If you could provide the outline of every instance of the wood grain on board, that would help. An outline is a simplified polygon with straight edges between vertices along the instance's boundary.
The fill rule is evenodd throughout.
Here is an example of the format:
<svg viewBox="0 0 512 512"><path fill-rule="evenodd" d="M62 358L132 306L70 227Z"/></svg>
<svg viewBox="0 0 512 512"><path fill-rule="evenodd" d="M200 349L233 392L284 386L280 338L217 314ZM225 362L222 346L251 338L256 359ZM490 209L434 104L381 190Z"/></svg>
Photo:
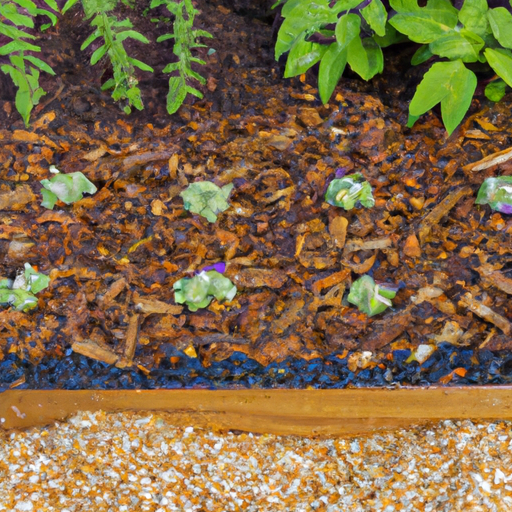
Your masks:
<svg viewBox="0 0 512 512"><path fill-rule="evenodd" d="M81 390L77 391L9 390L0 394L0 425L5 429L47 425L64 419L78 411L117 411L134 410L171 412L176 415L176 424L225 430L238 430L263 433L307 435L329 435L363 433L383 428L389 429L445 419L512 419L512 387L508 386L489 387L371 389L315 390L167 390L121 391Z"/></svg>

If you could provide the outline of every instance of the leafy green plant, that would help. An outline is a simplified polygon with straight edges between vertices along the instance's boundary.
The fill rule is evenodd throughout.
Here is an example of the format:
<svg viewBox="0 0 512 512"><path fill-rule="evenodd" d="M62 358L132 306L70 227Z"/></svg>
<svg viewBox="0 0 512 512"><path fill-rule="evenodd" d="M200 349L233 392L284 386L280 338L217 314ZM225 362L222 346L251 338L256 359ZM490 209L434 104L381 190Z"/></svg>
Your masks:
<svg viewBox="0 0 512 512"><path fill-rule="evenodd" d="M0 280L0 304L5 304L13 307L18 311L27 311L37 306L37 299L34 295L48 287L50 280L48 276L38 272L29 264L25 262L24 271L19 272L15 280L7 279Z"/></svg>
<svg viewBox="0 0 512 512"><path fill-rule="evenodd" d="M41 180L41 184L45 187L41 191L43 198L41 205L51 210L59 199L66 204L71 204L82 199L84 193L94 194L98 188L91 182L80 172L65 174L61 174L53 165L49 168L51 172L58 173L53 178Z"/></svg>
<svg viewBox="0 0 512 512"><path fill-rule="evenodd" d="M181 304L186 303L190 311L197 311L198 309L207 307L214 298L220 301L225 300L229 301L233 299L237 291L236 286L227 278L215 270L204 271L204 270L191 278L182 278L173 285L175 292L175 301Z"/></svg>
<svg viewBox="0 0 512 512"><path fill-rule="evenodd" d="M144 71L154 72L152 68L144 63L127 55L123 42L129 38L148 44L149 40L137 31L132 30L133 26L129 19L118 21L116 17L107 13L115 8L118 0L81 0L87 19L92 18L91 25L96 28L81 46L82 51L99 38L103 39L103 44L93 52L90 61L92 66L106 55L110 60L113 70L113 76L102 85L102 90L113 89L112 98L116 101L124 102L123 111L129 115L132 106L141 111L143 107L141 95L134 69L136 67Z"/></svg>
<svg viewBox="0 0 512 512"><path fill-rule="evenodd" d="M512 214L512 176L502 176L500 177L492 178L487 178L483 183L480 188L477 195L476 204L488 204L494 210L507 214Z"/></svg>
<svg viewBox="0 0 512 512"><path fill-rule="evenodd" d="M204 217L210 222L216 222L217 218L217 213L222 212L229 208L227 201L234 184L228 184L221 188L210 182L204 181L190 184L180 195L183 199L185 209L198 214Z"/></svg>
<svg viewBox="0 0 512 512"><path fill-rule="evenodd" d="M512 14L503 7L489 8L486 0L466 0L459 11L447 0L428 0L425 6L420 7L417 0L390 0L390 6L396 13L391 17L380 0L360 1L356 0L340 0L332 2L328 0L289 0L283 5L282 14L285 19L280 29L275 49L276 59L289 50L285 71L285 77L301 74L319 61L319 93L323 102L327 103L347 64L364 79L369 80L384 68L381 48L405 39L422 45L414 55L411 64L416 65L435 59L418 87L409 107L409 128L423 114L440 103L443 122L449 134L459 125L469 108L477 83L477 78L473 69L477 65L494 71L499 77L487 85L485 95L493 101L499 101L506 92L506 86L512 86Z"/></svg>
<svg viewBox="0 0 512 512"><path fill-rule="evenodd" d="M2 64L0 68L2 72L9 75L17 88L15 103L16 108L22 117L25 124L28 128L30 115L34 106L38 104L41 97L46 94L39 83L40 70L55 76L55 73L50 66L40 59L25 52L42 52L40 47L25 40L27 39L34 40L38 38L23 29L34 29L34 18L39 15L44 15L50 18L52 24L56 23L57 19L54 13L47 10L38 8L31 0L0 0L0 35L11 41L0 47L0 56L9 55L9 64ZM52 9L59 11L55 0L44 0L45 4Z"/></svg>
<svg viewBox="0 0 512 512"><path fill-rule="evenodd" d="M391 301L396 295L396 291L390 287L376 284L372 277L368 275L364 275L352 283L347 299L349 303L356 305L360 311L365 313L370 317L381 313L393 305Z"/></svg>
<svg viewBox="0 0 512 512"><path fill-rule="evenodd" d="M163 5L175 16L173 34L166 34L158 38L156 42L162 42L169 39L174 39L173 53L178 58L177 62L168 64L163 70L164 73L178 72L176 76L169 77L169 91L167 97L167 110L169 114L175 113L186 99L188 93L202 99L203 95L199 90L189 84L189 80L195 80L204 85L207 80L191 68L193 63L204 65L205 61L193 56L191 49L207 46L198 42L197 38L202 37L213 38L209 32L203 30L193 29L194 17L200 12L193 7L192 0L175 1L171 0L152 0L151 9Z"/></svg>
<svg viewBox="0 0 512 512"><path fill-rule="evenodd" d="M375 202L372 193L372 189L369 183L364 178L361 173L356 173L349 176L344 177L340 179L333 179L330 183L326 192L325 197L326 202L335 206L342 207L346 210L352 209L358 201L365 207L370 208L374 206Z"/></svg>

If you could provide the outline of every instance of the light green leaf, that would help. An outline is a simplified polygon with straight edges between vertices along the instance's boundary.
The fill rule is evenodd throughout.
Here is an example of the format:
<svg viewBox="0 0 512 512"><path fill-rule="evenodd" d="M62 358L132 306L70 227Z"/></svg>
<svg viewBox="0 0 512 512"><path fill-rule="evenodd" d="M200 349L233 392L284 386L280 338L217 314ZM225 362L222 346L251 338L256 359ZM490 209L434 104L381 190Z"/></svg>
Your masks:
<svg viewBox="0 0 512 512"><path fill-rule="evenodd" d="M0 55L8 55L14 52L21 51L31 51L40 52L41 50L40 46L33 45L25 41L20 40L16 40L8 43L0 47Z"/></svg>
<svg viewBox="0 0 512 512"><path fill-rule="evenodd" d="M329 185L325 195L325 201L334 206L342 207L346 210L353 209L358 201L363 207L370 208L375 205L375 201L373 197L371 185L365 179L363 175L359 173L354 174L338 179L333 179Z"/></svg>
<svg viewBox="0 0 512 512"><path fill-rule="evenodd" d="M336 25L335 32L336 39L338 43L343 49L347 48L350 43L360 34L361 19L358 15L354 14L346 14L341 16Z"/></svg>
<svg viewBox="0 0 512 512"><path fill-rule="evenodd" d="M501 45L506 48L512 48L512 15L508 10L503 7L496 7L498 8L491 9L486 13L493 33L495 37Z"/></svg>
<svg viewBox="0 0 512 512"><path fill-rule="evenodd" d="M504 97L506 93L507 84L501 79L497 79L486 85L485 92L485 96L490 100L496 102L500 101Z"/></svg>
<svg viewBox="0 0 512 512"><path fill-rule="evenodd" d="M45 179L40 181L44 188L42 191L43 197L43 206L53 209L55 202L52 195L44 192L45 189L52 193L60 200L66 204L70 204L82 199L84 193L94 194L97 190L96 186L91 182L80 172L64 174L59 173L49 180Z"/></svg>
<svg viewBox="0 0 512 512"><path fill-rule="evenodd" d="M0 304L8 305L14 307L18 311L28 311L37 307L37 299L32 292L20 289L11 290L5 289L0 289Z"/></svg>
<svg viewBox="0 0 512 512"><path fill-rule="evenodd" d="M485 48L484 54L489 64L496 73L498 75L504 80L509 87L512 87L512 53L510 50Z"/></svg>
<svg viewBox="0 0 512 512"><path fill-rule="evenodd" d="M133 65L144 71L152 72L154 71L153 68L146 64L138 60L130 57L128 57L128 61Z"/></svg>
<svg viewBox="0 0 512 512"><path fill-rule="evenodd" d="M217 213L222 212L229 208L229 204L226 202L233 187L232 183L220 188L212 182L203 181L190 184L187 189L179 194L183 199L185 209L198 214L204 217L210 222L216 222L217 218Z"/></svg>
<svg viewBox="0 0 512 512"><path fill-rule="evenodd" d="M488 204L494 210L507 214L512 214L512 176L500 176L498 177L492 177L485 179L479 190L477 195L476 204Z"/></svg>
<svg viewBox="0 0 512 512"><path fill-rule="evenodd" d="M138 32L133 30L126 30L117 34L116 39L121 42L127 39L127 38L131 38L147 44L149 41L147 38Z"/></svg>
<svg viewBox="0 0 512 512"><path fill-rule="evenodd" d="M412 41L425 44L431 42L455 28L458 20L458 11L446 0L428 0L426 7L419 7L416 0L390 0L390 6L398 12L388 22L400 32L408 36Z"/></svg>
<svg viewBox="0 0 512 512"><path fill-rule="evenodd" d="M185 86L185 81L180 78L182 77L171 77L169 80L169 91L167 97L167 110L170 115L176 112L183 103L186 97L187 93Z"/></svg>
<svg viewBox="0 0 512 512"><path fill-rule="evenodd" d="M425 75L418 87L409 107L410 116L420 116L432 108L440 102L443 121L448 133L451 134L461 121L469 108L477 83L475 74L466 68L461 60L450 62L436 62Z"/></svg>
<svg viewBox="0 0 512 512"><path fill-rule="evenodd" d="M92 66L93 65L96 64L107 52L107 48L106 43L95 50L91 56L90 62Z"/></svg>
<svg viewBox="0 0 512 512"><path fill-rule="evenodd" d="M361 312L365 313L370 317L383 312L392 305L391 301L396 295L396 291L381 285L377 285L371 276L364 275L353 282L347 299L349 303L356 305Z"/></svg>
<svg viewBox="0 0 512 512"><path fill-rule="evenodd" d="M461 59L465 62L477 62L480 50L484 47L484 42L482 38L476 34L468 30L463 29L459 31L452 31L438 38L429 44L429 48L432 53L441 57L445 57L451 60Z"/></svg>
<svg viewBox="0 0 512 512"><path fill-rule="evenodd" d="M361 13L370 26L373 31L379 36L384 37L386 32L387 11L381 0L371 0L371 3L362 9Z"/></svg>
<svg viewBox="0 0 512 512"><path fill-rule="evenodd" d="M309 42L302 39L297 39L290 51L285 68L284 77L288 78L299 75L306 72L306 71L320 60L327 49L325 45L318 43Z"/></svg>
<svg viewBox="0 0 512 512"><path fill-rule="evenodd" d="M384 64L382 51L379 45L371 38L366 38L362 40L356 36L348 46L347 60L352 69L365 80L369 80L377 74L382 72Z"/></svg>
<svg viewBox="0 0 512 512"><path fill-rule="evenodd" d="M486 0L465 0L459 12L459 20L465 28L479 35L483 38L492 31L491 30L487 17L488 5Z"/></svg>
<svg viewBox="0 0 512 512"><path fill-rule="evenodd" d="M207 271L203 271L191 278L183 278L173 284L173 288L175 291L175 301L180 304L187 304L190 311L197 311L198 309L207 307L214 298L220 301L225 300L229 301L233 299L237 291L236 286L227 278L215 270Z"/></svg>
<svg viewBox="0 0 512 512"><path fill-rule="evenodd" d="M52 75L55 75L55 73L51 67L46 63L40 59L30 55L24 55L25 59L38 67L42 70Z"/></svg>
<svg viewBox="0 0 512 512"><path fill-rule="evenodd" d="M411 60L411 65L416 66L420 64L429 60L433 55L433 54L430 50L428 45L423 45L418 48L418 49L414 54Z"/></svg>
<svg viewBox="0 0 512 512"><path fill-rule="evenodd" d="M48 287L50 280L49 276L43 274L36 271L29 263L25 263L24 267L25 269L24 274L26 286L26 290L30 291L35 294L39 292Z"/></svg>

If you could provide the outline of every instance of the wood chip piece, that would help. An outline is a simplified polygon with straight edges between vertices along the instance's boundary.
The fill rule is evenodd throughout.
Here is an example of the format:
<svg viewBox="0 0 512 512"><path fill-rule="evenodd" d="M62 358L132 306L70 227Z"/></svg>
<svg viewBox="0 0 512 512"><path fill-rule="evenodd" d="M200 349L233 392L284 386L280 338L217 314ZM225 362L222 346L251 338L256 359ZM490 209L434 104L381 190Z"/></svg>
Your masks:
<svg viewBox="0 0 512 512"><path fill-rule="evenodd" d="M419 258L421 255L421 250L418 239L414 233L411 233L407 238L404 245L403 251L405 255L411 258Z"/></svg>
<svg viewBox="0 0 512 512"><path fill-rule="evenodd" d="M17 186L14 190L5 192L5 191L0 192L0 210L10 210L17 211L25 209L25 206L35 200L35 196L31 189L28 185L20 185L22 186Z"/></svg>
<svg viewBox="0 0 512 512"><path fill-rule="evenodd" d="M130 317L127 329L126 336L124 352L123 357L116 363L116 367L121 368L132 366L136 348L138 335L139 321L139 315L135 314Z"/></svg>
<svg viewBox="0 0 512 512"><path fill-rule="evenodd" d="M506 162L512 158L512 147L504 150L497 152L487 156L479 161L469 164L463 167L463 171L470 171L474 172L484 170L495 165L502 164Z"/></svg>
<svg viewBox="0 0 512 512"><path fill-rule="evenodd" d="M236 285L247 288L257 288L261 287L278 288L282 287L288 278L287 274L281 270L275 269L263 269L247 268L239 271L231 277Z"/></svg>
<svg viewBox="0 0 512 512"><path fill-rule="evenodd" d="M180 315L183 310L183 306L174 305L168 304L165 302L153 299L143 298L135 294L133 301L135 305L135 309L140 312L144 314L161 314Z"/></svg>
<svg viewBox="0 0 512 512"><path fill-rule="evenodd" d="M81 341L76 341L72 343L72 350L75 352L90 358L98 360L106 363L107 364L112 364L116 363L118 359L118 355L113 352L107 348L101 347L93 341L88 339Z"/></svg>
<svg viewBox="0 0 512 512"><path fill-rule="evenodd" d="M413 317L410 312L410 306L403 311L386 317L382 320L377 321L373 323L373 333L363 339L360 345L360 350L365 350L374 351L387 345L403 333L413 320Z"/></svg>
<svg viewBox="0 0 512 512"><path fill-rule="evenodd" d="M482 276L484 281L489 283L507 294L512 295L512 279L507 277L497 270L493 269L492 265L485 264L480 267L476 269Z"/></svg>
<svg viewBox="0 0 512 512"><path fill-rule="evenodd" d="M463 296L458 304L466 307L476 315L493 324L500 329L507 335L509 335L511 331L511 324L507 319L473 298L472 294L468 292Z"/></svg>
<svg viewBox="0 0 512 512"><path fill-rule="evenodd" d="M438 224L441 219L453 208L462 197L472 194L472 189L468 186L463 186L456 189L447 195L423 220L420 225L418 232L420 242L422 245L434 225Z"/></svg>
<svg viewBox="0 0 512 512"><path fill-rule="evenodd" d="M347 231L348 221L346 218L340 215L332 219L329 224L329 232L332 238L334 244L337 248L342 249L345 245Z"/></svg>

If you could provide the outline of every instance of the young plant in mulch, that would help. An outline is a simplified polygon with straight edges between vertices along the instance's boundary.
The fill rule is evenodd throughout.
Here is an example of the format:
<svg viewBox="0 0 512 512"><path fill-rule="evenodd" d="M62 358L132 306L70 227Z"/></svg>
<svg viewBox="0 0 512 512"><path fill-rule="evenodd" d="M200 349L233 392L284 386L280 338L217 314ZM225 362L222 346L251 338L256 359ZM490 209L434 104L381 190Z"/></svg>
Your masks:
<svg viewBox="0 0 512 512"><path fill-rule="evenodd" d="M193 29L194 19L199 12L193 5L191 0L184 0L177 2L173 0L152 0L151 9L163 5L175 16L173 34L166 34L157 38L157 42L162 42L170 39L174 39L173 53L178 58L177 62L167 64L163 70L164 73L178 73L169 79L169 91L167 97L167 110L169 114L175 113L184 102L189 93L202 100L203 94L189 83L195 80L204 86L206 79L197 72L192 69L192 63L199 65L205 65L205 61L193 56L192 49L207 46L198 42L198 37L213 38L212 34L203 30Z"/></svg>
<svg viewBox="0 0 512 512"><path fill-rule="evenodd" d="M485 71L494 71L498 77L487 85L485 92L488 99L498 102L505 94L507 86L512 87L512 16L510 6L490 8L486 0L465 0L459 11L449 0L429 0L421 8L417 0L389 0L389 12L380 0L315 0L279 0L276 5L283 4L281 14L284 20L279 31L275 49L275 59L288 52L284 77L296 76L304 73L315 64L319 63L318 80L320 97L324 104L328 102L347 64L366 81L383 71L384 63L382 49L392 44L408 41L422 45L413 56L411 64L415 66L428 62L432 63L418 87L409 107L409 128L423 114L440 104L442 119L447 131L450 135L464 118L476 89L477 78L473 70L475 64Z"/></svg>
<svg viewBox="0 0 512 512"><path fill-rule="evenodd" d="M0 47L0 56L9 56L9 64L2 64L0 68L2 72L9 75L17 88L15 100L15 105L23 120L26 127L28 127L30 114L34 106L38 104L41 97L46 94L39 82L40 70L55 76L53 69L42 60L25 52L41 52L41 47L28 42L26 39L33 40L38 38L25 29L34 29L34 18L39 15L48 17L53 25L57 22L57 17L53 12L39 8L31 0L14 0L10 1L0 0L0 36L9 41ZM58 11L57 3L53 0L44 0L45 4L51 9ZM48 23L41 28L48 27Z"/></svg>
<svg viewBox="0 0 512 512"><path fill-rule="evenodd" d="M180 195L183 199L184 203L184 208L189 211L196 213L206 218L209 222L214 223L217 219L217 214L228 209L230 205L227 200L234 185L232 183L226 185L221 188L210 182L204 181L190 184Z"/></svg>
<svg viewBox="0 0 512 512"><path fill-rule="evenodd" d="M224 300L229 301L235 297L237 290L236 286L227 278L222 275L225 270L225 264L221 263L212 266L206 267L194 276L190 278L183 278L174 283L173 287L175 291L175 301L180 304L186 304L190 311L194 312L202 308L206 308L214 298L220 301Z"/></svg>
<svg viewBox="0 0 512 512"><path fill-rule="evenodd" d="M53 178L41 180L43 187L41 191L43 198L41 205L49 209L53 209L55 203L59 200L69 205L83 198L84 193L94 194L98 188L84 176L82 172L77 172L65 174L61 173L53 165L49 168L51 172L58 173Z"/></svg>
<svg viewBox="0 0 512 512"><path fill-rule="evenodd" d="M388 285L376 284L373 278L368 275L364 275L352 283L347 299L349 303L356 305L361 312L365 313L370 317L384 312L387 308L392 306L392 300L396 295L396 288Z"/></svg>
<svg viewBox="0 0 512 512"><path fill-rule="evenodd" d="M480 188L477 195L476 204L488 204L493 210L508 214L512 214L512 176L502 176L500 177L492 178L487 178L483 183Z"/></svg>
<svg viewBox="0 0 512 512"><path fill-rule="evenodd" d="M342 207L347 210L354 208L358 202L366 208L370 208L375 205L375 201L373 197L371 186L360 173L356 173L339 179L333 179L330 183L326 192L325 197L326 202L337 207Z"/></svg>
<svg viewBox="0 0 512 512"><path fill-rule="evenodd" d="M50 281L49 277L36 271L29 263L25 263L23 272L19 272L15 280L7 279L0 280L0 304L2 304L14 307L18 311L27 311L36 307L38 301L35 295L39 292L48 287Z"/></svg>

